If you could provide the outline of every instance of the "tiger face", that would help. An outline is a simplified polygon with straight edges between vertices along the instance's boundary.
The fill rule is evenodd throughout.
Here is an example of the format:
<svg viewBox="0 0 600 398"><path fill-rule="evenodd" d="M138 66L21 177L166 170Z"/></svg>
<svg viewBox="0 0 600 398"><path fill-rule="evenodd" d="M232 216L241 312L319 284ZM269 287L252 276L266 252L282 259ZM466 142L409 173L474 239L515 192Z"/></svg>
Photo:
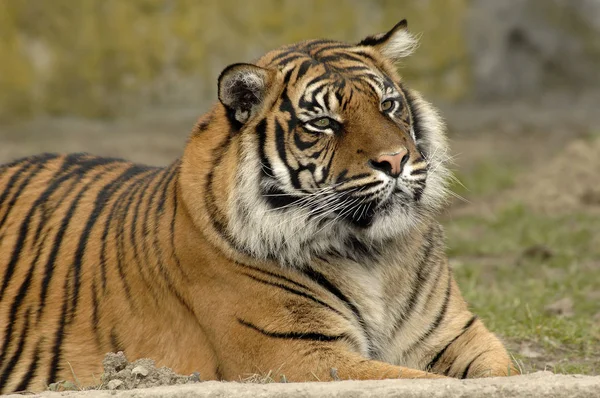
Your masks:
<svg viewBox="0 0 600 398"><path fill-rule="evenodd" d="M378 247L402 235L438 209L445 196L447 152L442 123L434 109L416 93L405 86L395 71L394 62L410 53L416 42L403 21L386 34L368 37L357 45L325 40L306 41L267 53L255 65L237 64L226 68L219 78L219 97L226 110L242 150L228 220L230 234L239 246L259 257L276 259L283 263L299 264L310 261L310 257L331 254L356 257L359 252L375 255Z"/></svg>

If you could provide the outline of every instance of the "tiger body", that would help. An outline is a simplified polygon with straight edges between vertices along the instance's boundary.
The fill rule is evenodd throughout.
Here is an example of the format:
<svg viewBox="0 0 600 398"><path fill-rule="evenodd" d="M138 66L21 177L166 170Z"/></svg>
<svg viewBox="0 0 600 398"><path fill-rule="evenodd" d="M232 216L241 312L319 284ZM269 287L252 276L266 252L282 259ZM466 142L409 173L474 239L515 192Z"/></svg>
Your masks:
<svg viewBox="0 0 600 398"><path fill-rule="evenodd" d="M444 253L443 230L434 217L445 199L447 149L441 120L431 106L399 80L392 63L408 53L414 42L402 22L386 34L369 37L358 45L322 40L304 42L267 53L255 65L237 64L226 68L219 79L219 103L196 124L181 158L166 168L145 167L120 160L85 155L44 155L18 160L0 169L0 392L40 389L53 381L77 379L84 384L98 383L102 372L101 361L106 352L123 350L130 360L147 357L184 375L198 371L203 379L234 380L255 373L267 373L293 381L403 377L474 377L517 373L502 345L466 307Z"/></svg>

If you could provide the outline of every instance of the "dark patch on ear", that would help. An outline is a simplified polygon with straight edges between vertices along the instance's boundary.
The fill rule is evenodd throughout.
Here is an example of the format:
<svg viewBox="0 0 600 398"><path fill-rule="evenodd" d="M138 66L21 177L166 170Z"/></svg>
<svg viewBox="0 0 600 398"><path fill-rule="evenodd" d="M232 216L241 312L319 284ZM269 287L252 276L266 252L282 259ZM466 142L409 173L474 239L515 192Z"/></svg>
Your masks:
<svg viewBox="0 0 600 398"><path fill-rule="evenodd" d="M403 19L394 26L391 30L384 34L380 34L371 36L369 36L357 44L360 46L375 46L379 45L388 41L393 34L397 31L403 29L407 29L407 20Z"/></svg>
<svg viewBox="0 0 600 398"><path fill-rule="evenodd" d="M243 123L242 123L236 119L236 110L232 108L230 108L226 106L226 114L227 118L230 123L230 135L234 135L243 127Z"/></svg>
<svg viewBox="0 0 600 398"><path fill-rule="evenodd" d="M218 96L220 101L224 106L233 131L232 133L237 132L257 111L261 105L266 95L270 81L270 74L268 70L251 64L242 64L238 63L229 66L223 70L218 79Z"/></svg>

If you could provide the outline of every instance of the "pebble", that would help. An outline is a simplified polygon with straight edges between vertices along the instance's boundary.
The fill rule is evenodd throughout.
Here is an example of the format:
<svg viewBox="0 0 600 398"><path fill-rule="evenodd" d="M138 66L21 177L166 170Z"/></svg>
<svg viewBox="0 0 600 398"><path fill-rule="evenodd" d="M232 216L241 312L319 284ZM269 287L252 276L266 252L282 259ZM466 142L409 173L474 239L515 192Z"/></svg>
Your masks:
<svg viewBox="0 0 600 398"><path fill-rule="evenodd" d="M123 381L116 379L112 379L114 380L110 380L107 384L108 389L111 390L115 390L119 388L123 383Z"/></svg>
<svg viewBox="0 0 600 398"><path fill-rule="evenodd" d="M142 366L137 366L133 368L131 372L134 376L140 376L145 377L147 376L149 372L148 369Z"/></svg>

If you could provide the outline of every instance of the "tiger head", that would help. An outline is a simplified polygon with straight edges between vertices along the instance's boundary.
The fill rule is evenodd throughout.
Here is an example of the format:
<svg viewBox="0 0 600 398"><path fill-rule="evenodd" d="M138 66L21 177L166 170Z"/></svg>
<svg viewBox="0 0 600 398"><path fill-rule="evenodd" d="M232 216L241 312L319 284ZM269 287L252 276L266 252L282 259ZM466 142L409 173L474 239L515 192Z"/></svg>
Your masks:
<svg viewBox="0 0 600 398"><path fill-rule="evenodd" d="M253 64L234 64L223 70L218 81L219 103L212 113L211 122L204 122L204 130L215 124L228 135L223 151L236 153L222 156L236 163L227 165L231 177L225 193L218 195L220 202L206 205L222 209L210 217L214 227L218 217L218 230L235 247L255 257L276 260L283 264L300 265L308 262L315 256L339 255L352 258L376 256L378 249L393 239L399 239L436 212L445 199L447 150L443 124L436 111L415 92L407 88L396 72L395 63L412 52L418 42L408 31L405 19L387 33L368 37L356 45L327 40L304 41L269 52ZM188 146L206 146L201 133L194 136ZM215 189L212 183L203 189ZM226 119L216 123L217 116Z"/></svg>

